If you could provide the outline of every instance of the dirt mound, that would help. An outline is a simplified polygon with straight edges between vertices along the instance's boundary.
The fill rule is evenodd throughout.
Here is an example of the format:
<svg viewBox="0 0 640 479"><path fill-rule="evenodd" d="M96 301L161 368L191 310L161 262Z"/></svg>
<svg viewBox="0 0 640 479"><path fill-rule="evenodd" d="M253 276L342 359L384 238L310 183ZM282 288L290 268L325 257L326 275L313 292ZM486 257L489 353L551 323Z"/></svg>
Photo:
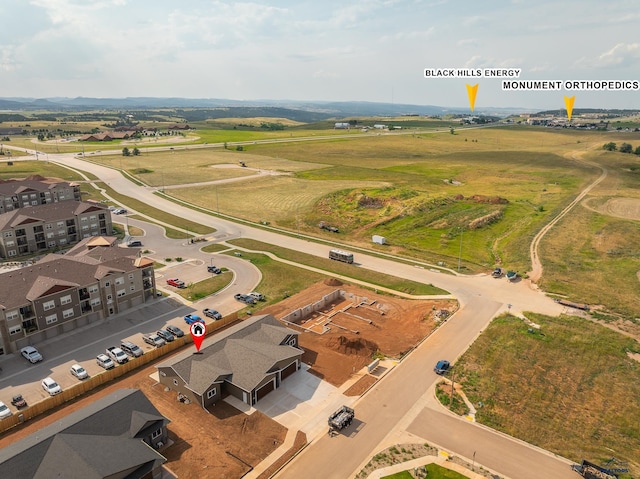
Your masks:
<svg viewBox="0 0 640 479"><path fill-rule="evenodd" d="M494 204L507 204L510 202L505 198L497 196L474 195L469 197L468 196L468 200L474 201L475 203Z"/></svg>
<svg viewBox="0 0 640 479"><path fill-rule="evenodd" d="M26 176L26 180L39 181L43 181L47 179L41 175L35 174L27 177Z"/></svg>
<svg viewBox="0 0 640 479"><path fill-rule="evenodd" d="M328 339L327 347L338 352L346 354L351 354L359 356L370 356L379 350L378 345L371 341L362 338L350 339L344 336L338 336L340 337Z"/></svg>
<svg viewBox="0 0 640 479"><path fill-rule="evenodd" d="M335 278L328 278L324 280L324 284L328 286L342 286L343 284L341 281Z"/></svg>

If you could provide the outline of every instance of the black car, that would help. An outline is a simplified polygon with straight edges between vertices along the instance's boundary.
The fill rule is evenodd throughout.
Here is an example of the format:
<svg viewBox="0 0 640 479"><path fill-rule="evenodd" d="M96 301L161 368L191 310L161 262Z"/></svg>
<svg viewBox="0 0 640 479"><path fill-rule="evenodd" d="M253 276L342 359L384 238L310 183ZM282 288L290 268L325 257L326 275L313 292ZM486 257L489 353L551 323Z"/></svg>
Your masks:
<svg viewBox="0 0 640 479"><path fill-rule="evenodd" d="M156 333L159 337L163 339L167 342L172 342L174 339L174 337L169 331L165 330L158 330Z"/></svg>
<svg viewBox="0 0 640 479"><path fill-rule="evenodd" d="M246 294L241 294L239 293L234 295L234 298L239 301L243 302L243 303L251 305L255 304L255 300L256 299L251 296Z"/></svg>
<svg viewBox="0 0 640 479"><path fill-rule="evenodd" d="M443 375L447 372L450 367L450 365L449 361L445 360L439 360L434 368L434 372L435 370L436 374Z"/></svg>
<svg viewBox="0 0 640 479"><path fill-rule="evenodd" d="M207 271L210 273L217 274L221 274L222 272L222 270L216 266L212 265L211 266L207 266Z"/></svg>
<svg viewBox="0 0 640 479"><path fill-rule="evenodd" d="M21 394L19 394L12 397L11 404L17 408L20 409L27 406L27 402L26 401Z"/></svg>

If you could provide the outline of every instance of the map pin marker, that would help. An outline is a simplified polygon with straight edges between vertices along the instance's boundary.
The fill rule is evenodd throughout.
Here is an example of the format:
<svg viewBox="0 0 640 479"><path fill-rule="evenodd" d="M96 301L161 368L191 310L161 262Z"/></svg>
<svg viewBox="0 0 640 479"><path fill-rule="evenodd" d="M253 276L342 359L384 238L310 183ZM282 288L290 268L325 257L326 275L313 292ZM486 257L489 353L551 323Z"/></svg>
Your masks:
<svg viewBox="0 0 640 479"><path fill-rule="evenodd" d="M204 323L200 322L194 322L190 327L190 333L197 351L199 353L204 338L206 333L206 327Z"/></svg>

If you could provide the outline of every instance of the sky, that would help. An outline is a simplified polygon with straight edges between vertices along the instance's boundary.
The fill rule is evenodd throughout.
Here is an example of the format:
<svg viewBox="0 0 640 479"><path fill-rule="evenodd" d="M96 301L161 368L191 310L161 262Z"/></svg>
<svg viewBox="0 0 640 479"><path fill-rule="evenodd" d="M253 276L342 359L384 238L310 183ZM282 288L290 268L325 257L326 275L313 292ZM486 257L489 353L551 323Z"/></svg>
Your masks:
<svg viewBox="0 0 640 479"><path fill-rule="evenodd" d="M640 10L637 0L481 0L297 0L293 1L153 0L1 0L0 5L0 97L86 97L117 98L141 96L232 99L241 100L360 101L460 107L469 107L466 84L479 84L475 107L564 108L564 96L576 96L574 108L640 108L640 91L503 91L500 79L424 78L424 68L485 68L504 67L521 69L520 80L640 80Z"/></svg>

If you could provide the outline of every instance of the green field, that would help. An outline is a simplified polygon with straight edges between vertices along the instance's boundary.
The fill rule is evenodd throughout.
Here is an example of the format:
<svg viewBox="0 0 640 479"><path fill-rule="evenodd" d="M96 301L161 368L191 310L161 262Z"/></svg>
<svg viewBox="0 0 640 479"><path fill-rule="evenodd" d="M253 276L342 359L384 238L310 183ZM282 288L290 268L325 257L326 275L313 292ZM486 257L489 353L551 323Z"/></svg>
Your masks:
<svg viewBox="0 0 640 479"><path fill-rule="evenodd" d="M468 479L468 477L456 472L433 463L424 466L427 472L426 478L430 479ZM385 476L381 479L413 479L414 476L408 471L405 471L391 475Z"/></svg>
<svg viewBox="0 0 640 479"><path fill-rule="evenodd" d="M237 246L253 250L270 252L283 259L297 263L317 268L328 272L345 276L379 286L414 295L436 295L449 294L445 291L430 284L418 283L382 273L366 270L362 270L352 265L318 257L249 239L237 239L226 242Z"/></svg>
<svg viewBox="0 0 640 479"><path fill-rule="evenodd" d="M496 318L455 365L455 374L470 400L477 408L476 421L578 462L583 458L599 463L613 456L629 463L635 475L640 473L640 381L640 364L626 353L640 353L640 345L637 341L598 325L573 316L554 318L527 313L527 317L541 326L540 330L531 329L520 319L509 316Z"/></svg>

